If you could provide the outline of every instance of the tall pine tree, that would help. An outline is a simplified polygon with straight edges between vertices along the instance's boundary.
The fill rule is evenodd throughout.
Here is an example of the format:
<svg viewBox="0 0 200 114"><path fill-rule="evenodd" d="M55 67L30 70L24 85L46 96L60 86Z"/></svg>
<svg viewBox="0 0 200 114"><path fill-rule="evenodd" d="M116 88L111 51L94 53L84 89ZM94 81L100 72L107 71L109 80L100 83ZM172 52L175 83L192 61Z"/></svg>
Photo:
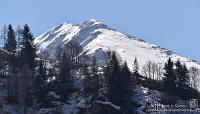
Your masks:
<svg viewBox="0 0 200 114"><path fill-rule="evenodd" d="M136 57L134 61L133 72L133 79L131 79L137 83L139 83L139 78L140 76L139 71L139 67L138 62Z"/></svg>
<svg viewBox="0 0 200 114"><path fill-rule="evenodd" d="M183 75L181 81L180 80L181 84L181 87L185 88L189 87L189 73L188 75L189 72L187 68L186 64L183 64L183 68L182 75Z"/></svg>
<svg viewBox="0 0 200 114"><path fill-rule="evenodd" d="M5 44L5 50L6 50L11 53L15 53L16 51L16 44L17 46L16 39L15 35L16 37L15 32L13 29L11 24L8 26L7 37Z"/></svg>
<svg viewBox="0 0 200 114"><path fill-rule="evenodd" d="M127 112L130 111L128 112L133 112L133 108L132 108L134 104L132 100L132 98L128 97L133 95L132 88L133 84L134 84L131 80L132 73L130 71L128 67L127 62L125 62L122 67L121 69L121 73L119 81L120 79L121 81L120 86L118 86L119 91L120 89L121 94L119 95L121 102L119 102L121 107L123 107Z"/></svg>
<svg viewBox="0 0 200 114"><path fill-rule="evenodd" d="M42 60L39 61L38 70L38 74L36 75L35 82L35 92L37 99L38 102L41 102L47 94L47 74L46 67Z"/></svg>
<svg viewBox="0 0 200 114"><path fill-rule="evenodd" d="M32 74L34 74L35 62L36 52L36 48L34 44L34 38L31 31L30 30L29 26L26 24L25 23L22 35L21 49L20 53L20 57L23 62L22 64L27 63L29 65L30 69L32 72Z"/></svg>
<svg viewBox="0 0 200 114"><path fill-rule="evenodd" d="M23 29L22 36L21 47L19 55L19 61L21 70L20 77L18 85L18 92L20 95L21 93L23 97L20 98L21 104L22 106L23 104L26 108L32 106L35 99L34 94L34 75L35 65L36 49L34 43L34 38L28 25L26 24L25 24ZM23 82L27 82L23 84L20 83Z"/></svg>
<svg viewBox="0 0 200 114"><path fill-rule="evenodd" d="M185 64L183 66L180 61L181 60L177 60L176 65L175 73L177 78L176 81L176 85L177 89L179 92L180 95L184 89L187 89L185 88L189 87L189 76L187 68Z"/></svg>
<svg viewBox="0 0 200 114"><path fill-rule="evenodd" d="M170 57L167 62L168 63L165 63L164 71L165 70L164 76L165 76L163 80L164 82L164 88L171 92L176 92L174 91L176 87L176 77L174 71L174 64L172 60L171 59Z"/></svg>
<svg viewBox="0 0 200 114"><path fill-rule="evenodd" d="M183 67L179 59L178 59L176 63L175 64L176 68L175 68L176 82L176 87L177 89L180 85L179 86L180 81L179 83L180 80L179 80L182 76Z"/></svg>
<svg viewBox="0 0 200 114"><path fill-rule="evenodd" d="M72 68L71 70L70 66L72 65L69 65L69 59L66 52L64 51L61 57L61 59L59 63L59 74L56 80L57 80L57 84L56 89L57 93L61 95L61 99L64 100L66 100L68 94L72 92L74 88L73 85L73 77L71 73Z"/></svg>
<svg viewBox="0 0 200 114"><path fill-rule="evenodd" d="M7 81L8 97L9 101L14 102L12 101L17 101L15 100L16 98L16 81L17 71L17 67L16 54L15 56L16 50L16 43L15 32L10 24L8 27L7 34L7 38L6 40L4 49L10 53L7 59Z"/></svg>
<svg viewBox="0 0 200 114"><path fill-rule="evenodd" d="M120 65L116 56L116 54L117 53L113 52L111 57L110 64L108 67L110 67L109 69L111 70L107 72L110 72L110 76L109 74L108 77L106 77L108 81L108 97L113 101L118 101L118 94L120 94L118 90L118 86L117 88L118 85L122 86L118 83L120 83L120 80L118 80L120 76L121 70Z"/></svg>
<svg viewBox="0 0 200 114"><path fill-rule="evenodd" d="M126 100L127 94L131 91L129 91L131 87L130 83L131 79L131 74L127 65L127 63L126 63L121 67L116 56L115 52L113 52L111 58L111 59L106 69L104 74L107 84L108 98L115 104L122 106L124 106L126 103L125 98Z"/></svg>

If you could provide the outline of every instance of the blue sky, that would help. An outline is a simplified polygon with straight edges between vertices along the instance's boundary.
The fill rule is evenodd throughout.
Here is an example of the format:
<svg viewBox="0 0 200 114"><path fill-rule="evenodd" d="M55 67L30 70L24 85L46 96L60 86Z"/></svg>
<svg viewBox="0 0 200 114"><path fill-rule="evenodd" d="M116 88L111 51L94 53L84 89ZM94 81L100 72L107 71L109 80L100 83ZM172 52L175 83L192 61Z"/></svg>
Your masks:
<svg viewBox="0 0 200 114"><path fill-rule="evenodd" d="M97 0L31 0L0 0L0 28L5 24L12 24L15 26L22 25L27 22L31 27L32 31L35 36L39 35L54 26L60 23L64 22L68 22L76 24L82 24L85 20L93 18L97 20L101 21L110 26L122 32L135 36L139 37L145 40L169 49L183 56L198 60L200 63L200 51L199 53L200 45L200 0Z"/></svg>

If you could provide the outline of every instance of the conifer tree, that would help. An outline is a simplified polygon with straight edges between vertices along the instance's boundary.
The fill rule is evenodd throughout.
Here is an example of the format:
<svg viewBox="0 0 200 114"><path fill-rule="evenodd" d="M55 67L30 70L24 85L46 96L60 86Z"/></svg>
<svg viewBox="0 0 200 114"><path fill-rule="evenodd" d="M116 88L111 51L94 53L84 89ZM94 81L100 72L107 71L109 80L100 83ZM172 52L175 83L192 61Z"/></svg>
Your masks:
<svg viewBox="0 0 200 114"><path fill-rule="evenodd" d="M138 72L139 68L138 62L136 57L134 60L134 65L133 70L134 72Z"/></svg>
<svg viewBox="0 0 200 114"><path fill-rule="evenodd" d="M34 74L35 66L36 49L34 43L34 39L30 29L28 25L26 24L25 23L24 28L22 34L21 48L20 51L19 55L20 73L20 79L17 81L19 82L18 87L18 93L20 98L20 94L24 94L21 96L23 96L20 101L24 101L20 103L23 103L21 104L26 106L24 107L29 107L33 105L33 101L35 100L34 93ZM21 82L27 82L23 84L19 84L21 83L23 83Z"/></svg>
<svg viewBox="0 0 200 114"><path fill-rule="evenodd" d="M137 83L139 80L139 75L140 77L139 71L139 67L138 62L136 57L134 61L133 72L133 81L134 79Z"/></svg>
<svg viewBox="0 0 200 114"><path fill-rule="evenodd" d="M123 88L119 89L125 91L122 93L125 93L125 95L129 93L130 93L131 85L131 75L132 75L128 67L127 62L125 62L122 67L121 70L121 74L120 79L121 77L121 81L120 85L123 85L121 87Z"/></svg>
<svg viewBox="0 0 200 114"><path fill-rule="evenodd" d="M189 88L189 76L187 68L185 64L183 66L180 61L181 60L177 60L176 65L175 74L176 72L177 80L177 85L176 83L177 87L177 90L180 92L184 91L184 88L185 90L188 86Z"/></svg>
<svg viewBox="0 0 200 114"><path fill-rule="evenodd" d="M7 33L7 37L4 49L10 53L7 59L7 89L9 102L10 101L12 102L17 100L15 100L16 98L16 81L17 71L17 67L16 54L15 56L16 50L16 43L15 32L12 27L10 24L8 27Z"/></svg>
<svg viewBox="0 0 200 114"><path fill-rule="evenodd" d="M114 101L114 100L117 101L117 94L119 94L118 91L119 93L118 89L119 90L117 86L119 85L120 81L119 79L118 81L118 77L120 77L121 70L120 65L117 59L115 52L113 52L112 55L110 62L110 65L107 67L111 67L109 68L110 70L110 76L109 74L107 78L108 80L108 95L110 98L111 99Z"/></svg>
<svg viewBox="0 0 200 114"><path fill-rule="evenodd" d="M181 83L180 81L181 81L183 71L183 67L179 59L178 59L176 63L175 64L176 68L175 69L176 83L176 88L179 88Z"/></svg>
<svg viewBox="0 0 200 114"><path fill-rule="evenodd" d="M47 80L46 67L42 60L39 61L38 70L38 74L36 75L35 82L35 92L37 99L38 102L41 102L47 93Z"/></svg>
<svg viewBox="0 0 200 114"><path fill-rule="evenodd" d="M120 107L122 107L128 110L131 110L132 108L133 102L131 98L128 96L132 96L132 92L133 93L131 89L133 84L131 80L132 73L130 71L127 65L127 62L125 62L122 67L121 69L121 73L119 81L120 79L121 81L120 86L117 88L120 90L121 94L119 94L119 100L120 100L122 101L118 103L122 106Z"/></svg>
<svg viewBox="0 0 200 114"><path fill-rule="evenodd" d="M71 70L69 63L69 60L65 51L64 51L62 55L61 59L59 63L59 74L57 80L57 84L56 88L59 95L60 94L62 98L62 100L66 100L67 95L72 92L74 88L73 85L73 78L71 72L72 68Z"/></svg>
<svg viewBox="0 0 200 114"><path fill-rule="evenodd" d="M9 51L7 52L15 53L16 51L16 47L17 43L16 42L15 31L13 29L11 24L8 26L7 37L5 44L5 50Z"/></svg>
<svg viewBox="0 0 200 114"><path fill-rule="evenodd" d="M164 88L171 92L175 92L174 91L176 87L176 79L174 71L174 64L172 60L171 59L170 57L167 62L168 63L165 63L164 71L165 70L164 76L165 76L163 80L164 82Z"/></svg>
<svg viewBox="0 0 200 114"><path fill-rule="evenodd" d="M20 58L22 62L23 60L23 63L21 64L27 63L29 66L31 70L33 76L34 72L35 65L36 49L34 43L34 38L32 34L28 25L26 24L25 23L22 35L21 49L20 54Z"/></svg>
<svg viewBox="0 0 200 114"><path fill-rule="evenodd" d="M122 106L126 104L125 99L127 95L130 91L129 91L131 87L130 83L131 79L131 74L127 65L125 62L121 69L121 67L116 56L115 52L113 52L112 55L111 59L108 66L106 67L108 67L104 75L107 77L105 77L106 79L108 91L108 98L114 103Z"/></svg>
<svg viewBox="0 0 200 114"><path fill-rule="evenodd" d="M183 72L182 76L183 74L181 81L182 85L181 83L182 86L180 86L184 88L189 87L189 73L188 75L189 72L187 68L186 64L183 64Z"/></svg>

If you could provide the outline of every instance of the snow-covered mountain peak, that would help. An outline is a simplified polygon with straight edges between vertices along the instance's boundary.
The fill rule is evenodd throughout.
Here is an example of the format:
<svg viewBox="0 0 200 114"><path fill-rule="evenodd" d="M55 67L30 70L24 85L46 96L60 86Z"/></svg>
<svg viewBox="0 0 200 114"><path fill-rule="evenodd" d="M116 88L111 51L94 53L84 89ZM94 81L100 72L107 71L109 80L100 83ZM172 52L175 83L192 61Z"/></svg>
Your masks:
<svg viewBox="0 0 200 114"><path fill-rule="evenodd" d="M35 39L35 44L37 45L38 51L37 53L44 57L48 55L48 58L54 59L55 57L55 51L58 46L61 46L69 41L73 40L78 42L83 48L83 52L81 53L88 56L89 57L93 57L91 56L95 55L99 64L104 64L107 58L106 57L106 52L109 51L115 51L120 57L122 61L127 61L129 68L132 69L132 66L134 62L134 58L136 57L137 58L139 62L139 66L142 68L144 64L148 61L153 61L157 63L162 67L169 57L170 57L175 61L179 58L182 62L186 63L187 66L190 67L194 66L200 68L200 65L192 60L178 55L171 51L166 49L144 41L142 39L136 38L132 36L124 34L115 30L99 21L92 19L90 19L80 25L77 25L65 23L59 25L53 28L41 35Z"/></svg>
<svg viewBox="0 0 200 114"><path fill-rule="evenodd" d="M110 27L106 25L101 22L94 19L91 19L84 22L84 23L80 25L80 29L87 30L89 29L92 30L101 28L106 29L110 29Z"/></svg>
<svg viewBox="0 0 200 114"><path fill-rule="evenodd" d="M98 24L103 23L94 19L90 19L86 21L83 23L87 23L90 24L88 23L93 24Z"/></svg>

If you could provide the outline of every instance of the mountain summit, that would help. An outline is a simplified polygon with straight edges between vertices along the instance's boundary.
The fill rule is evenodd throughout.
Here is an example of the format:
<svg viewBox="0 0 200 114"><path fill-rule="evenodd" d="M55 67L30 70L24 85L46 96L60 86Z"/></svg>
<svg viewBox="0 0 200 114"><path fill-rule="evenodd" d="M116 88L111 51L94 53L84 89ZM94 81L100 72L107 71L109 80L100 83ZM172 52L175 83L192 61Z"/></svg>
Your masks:
<svg viewBox="0 0 200 114"><path fill-rule="evenodd" d="M175 62L178 58L183 62L189 67L193 67L192 66L200 68L200 64L193 60L180 56L169 50L147 42L139 38L134 37L117 31L113 29L105 24L94 19L86 20L82 25L77 25L69 23L64 23L60 24L49 30L43 34L35 38L35 43L38 49L37 53L43 57L47 57L50 59L55 59L55 53L57 47L67 43L68 42L73 40L78 42L83 48L83 52L80 54L84 54L90 57L92 57L94 54L97 59L97 63L101 64L105 64L106 56L106 52L111 51L115 51L118 55L122 61L126 61L131 70L134 62L135 56L139 62L139 66L141 67L148 61L153 61L157 63L162 66L163 66L166 61L170 56Z"/></svg>

